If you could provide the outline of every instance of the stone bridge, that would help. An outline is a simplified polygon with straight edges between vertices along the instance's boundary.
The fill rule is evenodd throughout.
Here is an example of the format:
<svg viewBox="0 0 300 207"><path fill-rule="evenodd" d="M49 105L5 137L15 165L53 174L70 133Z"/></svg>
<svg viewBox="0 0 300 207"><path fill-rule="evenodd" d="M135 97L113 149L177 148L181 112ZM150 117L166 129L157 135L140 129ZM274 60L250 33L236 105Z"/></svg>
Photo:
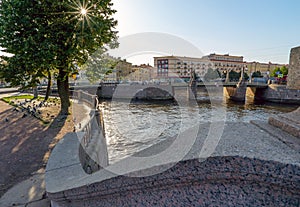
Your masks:
<svg viewBox="0 0 300 207"><path fill-rule="evenodd" d="M256 101L264 101L284 103L300 103L300 89L290 89L283 85L255 83L250 83L243 81L239 82L221 83L208 82L197 84L197 86L194 90L187 84L167 84L163 85L151 84L146 85L138 84L134 85L124 84L104 84L98 87L97 94L99 98L130 99L157 100L168 100L182 98L200 98L204 96L212 98L221 98L225 96L234 101L240 102L244 102L246 98L250 98Z"/></svg>

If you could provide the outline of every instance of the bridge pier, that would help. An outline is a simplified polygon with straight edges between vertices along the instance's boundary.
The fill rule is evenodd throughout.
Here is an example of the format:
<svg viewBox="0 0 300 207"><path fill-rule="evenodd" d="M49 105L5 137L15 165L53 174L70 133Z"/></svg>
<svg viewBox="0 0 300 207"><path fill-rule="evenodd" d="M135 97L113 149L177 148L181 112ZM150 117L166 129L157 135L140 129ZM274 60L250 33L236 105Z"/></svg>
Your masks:
<svg viewBox="0 0 300 207"><path fill-rule="evenodd" d="M267 89L265 88L251 87L247 87L246 93L246 97L248 97L252 100L257 101L265 101L266 99L265 94Z"/></svg>
<svg viewBox="0 0 300 207"><path fill-rule="evenodd" d="M246 96L247 84L244 80L240 80L240 82L235 86L237 87L224 87L224 95L230 99L231 100L240 102L244 102L246 100Z"/></svg>

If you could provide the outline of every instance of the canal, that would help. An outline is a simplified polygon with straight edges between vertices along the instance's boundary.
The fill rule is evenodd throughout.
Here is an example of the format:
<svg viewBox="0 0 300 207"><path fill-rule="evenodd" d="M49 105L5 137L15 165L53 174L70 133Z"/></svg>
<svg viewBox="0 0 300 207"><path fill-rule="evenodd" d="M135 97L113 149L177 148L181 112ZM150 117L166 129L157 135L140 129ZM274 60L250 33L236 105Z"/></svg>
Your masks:
<svg viewBox="0 0 300 207"><path fill-rule="evenodd" d="M110 164L135 153L152 145L160 142L185 130L194 125L209 122L223 121L232 122L249 122L252 120L268 120L269 116L290 112L296 109L298 105L289 105L270 103L252 103L254 102L238 103L232 102L224 98L224 100L219 101L218 104L213 104L209 101L198 101L191 104L178 104L177 102L167 101L148 102L138 101L131 102L121 101L104 101L100 103L103 110L105 125L105 130L108 147L109 160Z"/></svg>

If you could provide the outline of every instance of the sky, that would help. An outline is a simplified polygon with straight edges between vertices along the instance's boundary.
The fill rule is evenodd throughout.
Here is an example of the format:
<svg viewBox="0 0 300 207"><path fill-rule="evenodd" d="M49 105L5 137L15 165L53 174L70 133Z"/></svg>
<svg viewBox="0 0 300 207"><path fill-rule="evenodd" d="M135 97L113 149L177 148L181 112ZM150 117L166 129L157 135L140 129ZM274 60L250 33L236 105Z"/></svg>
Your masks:
<svg viewBox="0 0 300 207"><path fill-rule="evenodd" d="M114 4L113 8L118 10L114 17L118 22L117 29L121 38L140 33L151 32L169 34L181 38L195 46L205 55L212 53L225 54L244 56L244 61L250 61L269 62L287 64L289 60L290 49L300 45L300 0L111 0ZM135 64L147 63L154 64L150 54L140 55L127 59ZM156 53L151 56L160 56Z"/></svg>
<svg viewBox="0 0 300 207"><path fill-rule="evenodd" d="M144 41L155 45L162 45L154 53L146 52L122 57L135 64L149 63L153 66L153 56L170 55L192 56L196 57L200 56L198 52L195 56L185 52L189 49L182 47L182 51L172 50L172 42L165 44L165 34L171 35L171 39L179 38L201 51L201 55L207 55L211 53L226 54L243 56L245 61L252 61L280 63L285 64L289 63L289 57L290 49L300 45L300 0L112 0L113 6L117 11L114 17L118 22L117 29L121 40L129 36L150 32L158 34L164 34L160 41L151 42L151 37L144 38ZM142 45L141 41L137 43L134 41L129 45L134 46ZM166 51L162 47L167 47L171 52Z"/></svg>

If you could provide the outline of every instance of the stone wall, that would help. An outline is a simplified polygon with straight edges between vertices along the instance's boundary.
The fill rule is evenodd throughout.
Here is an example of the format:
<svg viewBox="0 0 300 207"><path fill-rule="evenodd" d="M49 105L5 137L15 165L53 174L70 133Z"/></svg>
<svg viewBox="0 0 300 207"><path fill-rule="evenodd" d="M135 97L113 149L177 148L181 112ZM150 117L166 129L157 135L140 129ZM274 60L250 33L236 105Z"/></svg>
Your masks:
<svg viewBox="0 0 300 207"><path fill-rule="evenodd" d="M283 103L298 104L300 103L300 89L288 89L286 86L282 85L268 85L270 86L266 89L262 91L260 99L263 100L271 102Z"/></svg>
<svg viewBox="0 0 300 207"><path fill-rule="evenodd" d="M292 89L300 89L300 47L296 47L291 49L290 57L289 70L288 80L287 84L287 88Z"/></svg>

